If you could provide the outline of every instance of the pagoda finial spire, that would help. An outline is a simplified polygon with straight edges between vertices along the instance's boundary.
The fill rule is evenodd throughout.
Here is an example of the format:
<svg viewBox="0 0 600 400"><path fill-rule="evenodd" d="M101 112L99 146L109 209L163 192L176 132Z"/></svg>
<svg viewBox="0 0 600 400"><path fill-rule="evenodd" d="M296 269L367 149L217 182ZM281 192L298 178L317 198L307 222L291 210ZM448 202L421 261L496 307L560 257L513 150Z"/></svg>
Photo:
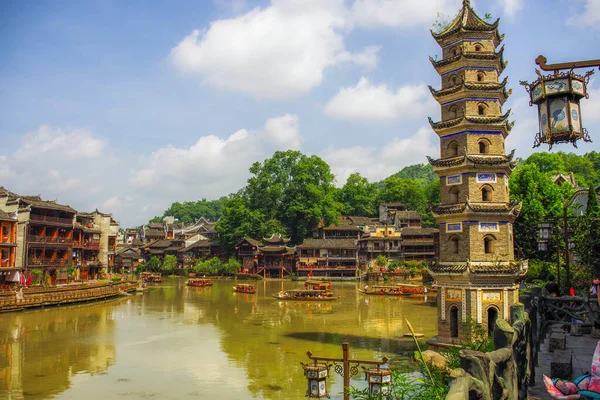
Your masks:
<svg viewBox="0 0 600 400"><path fill-rule="evenodd" d="M463 7L470 7L470 0L463 0Z"/></svg>

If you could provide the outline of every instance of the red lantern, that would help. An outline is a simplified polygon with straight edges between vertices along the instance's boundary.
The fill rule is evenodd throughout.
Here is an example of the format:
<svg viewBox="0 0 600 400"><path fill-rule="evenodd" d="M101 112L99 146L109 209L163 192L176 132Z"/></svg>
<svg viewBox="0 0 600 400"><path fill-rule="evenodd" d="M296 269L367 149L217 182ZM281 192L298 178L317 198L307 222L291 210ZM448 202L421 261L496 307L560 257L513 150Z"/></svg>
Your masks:
<svg viewBox="0 0 600 400"><path fill-rule="evenodd" d="M259 257L256 255L253 257L256 259Z"/></svg>
<svg viewBox="0 0 600 400"><path fill-rule="evenodd" d="M238 249L237 245L235 248L236 252Z"/></svg>
<svg viewBox="0 0 600 400"><path fill-rule="evenodd" d="M282 253L281 256L284 257L285 255L285 253Z"/></svg>
<svg viewBox="0 0 600 400"><path fill-rule="evenodd" d="M254 247L252 247L253 252L255 250L257 249Z"/></svg>

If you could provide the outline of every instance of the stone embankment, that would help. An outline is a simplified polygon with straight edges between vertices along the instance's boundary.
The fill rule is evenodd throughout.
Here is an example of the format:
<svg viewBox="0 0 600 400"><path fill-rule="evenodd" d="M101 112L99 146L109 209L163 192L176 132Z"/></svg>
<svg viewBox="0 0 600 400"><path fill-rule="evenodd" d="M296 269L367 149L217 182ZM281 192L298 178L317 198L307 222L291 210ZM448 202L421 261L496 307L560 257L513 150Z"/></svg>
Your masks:
<svg viewBox="0 0 600 400"><path fill-rule="evenodd" d="M77 284L46 288L44 287L31 287L19 289L18 291L4 291L0 292L0 312L20 311L29 308L64 305L68 304L98 300L115 297L128 292L134 292L137 284L126 282L113 283L103 282L97 283Z"/></svg>

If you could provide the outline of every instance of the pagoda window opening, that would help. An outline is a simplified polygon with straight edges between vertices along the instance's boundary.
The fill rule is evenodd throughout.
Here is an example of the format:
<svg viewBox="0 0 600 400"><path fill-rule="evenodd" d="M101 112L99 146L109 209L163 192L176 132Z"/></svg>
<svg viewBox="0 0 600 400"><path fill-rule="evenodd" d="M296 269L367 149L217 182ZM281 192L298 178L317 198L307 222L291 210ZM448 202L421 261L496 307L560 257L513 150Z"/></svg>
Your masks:
<svg viewBox="0 0 600 400"><path fill-rule="evenodd" d="M454 236L450 237L450 249L452 254L459 254L459 246L460 238L456 235L452 235Z"/></svg>
<svg viewBox="0 0 600 400"><path fill-rule="evenodd" d="M486 112L486 105L484 104L479 104L477 107L479 117L480 116L484 116Z"/></svg>
<svg viewBox="0 0 600 400"><path fill-rule="evenodd" d="M486 154L490 152L490 146L491 144L489 140L485 139L480 139L478 143L479 151L479 153L484 154Z"/></svg>
<svg viewBox="0 0 600 400"><path fill-rule="evenodd" d="M487 317L488 335L492 335L493 333L495 324L498 318L498 310L495 306L490 306L487 310Z"/></svg>
<svg viewBox="0 0 600 400"><path fill-rule="evenodd" d="M459 333L458 316L458 307L454 306L451 306L449 312L450 310L450 334L451 338L458 338Z"/></svg>
<svg viewBox="0 0 600 400"><path fill-rule="evenodd" d="M453 119L457 118L457 106L455 105L453 105L448 108L448 119Z"/></svg>
<svg viewBox="0 0 600 400"><path fill-rule="evenodd" d="M460 190L457 186L453 186L450 190L449 192L450 198L450 202L453 203L457 203L459 202Z"/></svg>
<svg viewBox="0 0 600 400"><path fill-rule="evenodd" d="M484 237L484 250L485 254L494 254L495 246L494 246L496 239L496 238L491 235L488 235Z"/></svg>
<svg viewBox="0 0 600 400"><path fill-rule="evenodd" d="M480 43L476 43L474 46L475 52L481 52L483 48L483 47Z"/></svg>
<svg viewBox="0 0 600 400"><path fill-rule="evenodd" d="M481 191L482 195L482 201L485 202L489 202L493 200L493 188L487 185L483 187L482 187Z"/></svg>
<svg viewBox="0 0 600 400"><path fill-rule="evenodd" d="M457 47L455 46L451 48L450 51L452 57L457 56L459 52Z"/></svg>
<svg viewBox="0 0 600 400"><path fill-rule="evenodd" d="M485 73L482 71L478 71L476 76L477 82L484 82L485 77Z"/></svg>
<svg viewBox="0 0 600 400"><path fill-rule="evenodd" d="M448 154L450 157L457 156L459 155L458 150L458 142L456 141L452 141L448 146Z"/></svg>

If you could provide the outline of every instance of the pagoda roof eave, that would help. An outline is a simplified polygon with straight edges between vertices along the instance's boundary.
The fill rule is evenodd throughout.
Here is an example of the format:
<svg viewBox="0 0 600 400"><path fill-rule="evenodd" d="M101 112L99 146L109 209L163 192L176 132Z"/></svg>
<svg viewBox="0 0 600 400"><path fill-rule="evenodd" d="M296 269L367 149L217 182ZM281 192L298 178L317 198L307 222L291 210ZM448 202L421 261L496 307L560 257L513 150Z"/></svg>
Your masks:
<svg viewBox="0 0 600 400"><path fill-rule="evenodd" d="M489 23L477 15L470 5L470 0L463 0L463 4L461 9L454 18L451 23L440 32L435 32L431 31L432 36L439 42L456 33L463 32L490 32L488 33L496 32L499 24L499 19L492 23Z"/></svg>
<svg viewBox="0 0 600 400"><path fill-rule="evenodd" d="M472 56L464 56L464 54L437 61L430 57L429 58L433 66L440 75L443 75L449 72L462 67L467 67L473 69L485 67L493 67L498 71L498 75L502 74L508 63L503 59L503 55L499 52L498 53L488 54L482 54L476 55L476 53L466 53Z"/></svg>
<svg viewBox="0 0 600 400"><path fill-rule="evenodd" d="M464 133L478 133L485 134L485 130L492 134L502 134L505 139L508 136L515 122L509 122L506 120L500 123L485 123L477 122L477 123L469 121L463 117L459 117L457 122L456 120L450 120L453 125L441 127L435 126L436 122L430 121L433 130L441 139L452 135Z"/></svg>
<svg viewBox="0 0 600 400"><path fill-rule="evenodd" d="M440 205L432 208L432 213L436 219L442 220L451 215L458 216L456 215L473 216L488 216L492 215L497 216L501 216L510 222L512 222L517 218L520 213L522 205L521 203L504 203L482 202L473 202L468 201L461 203L456 203Z"/></svg>

